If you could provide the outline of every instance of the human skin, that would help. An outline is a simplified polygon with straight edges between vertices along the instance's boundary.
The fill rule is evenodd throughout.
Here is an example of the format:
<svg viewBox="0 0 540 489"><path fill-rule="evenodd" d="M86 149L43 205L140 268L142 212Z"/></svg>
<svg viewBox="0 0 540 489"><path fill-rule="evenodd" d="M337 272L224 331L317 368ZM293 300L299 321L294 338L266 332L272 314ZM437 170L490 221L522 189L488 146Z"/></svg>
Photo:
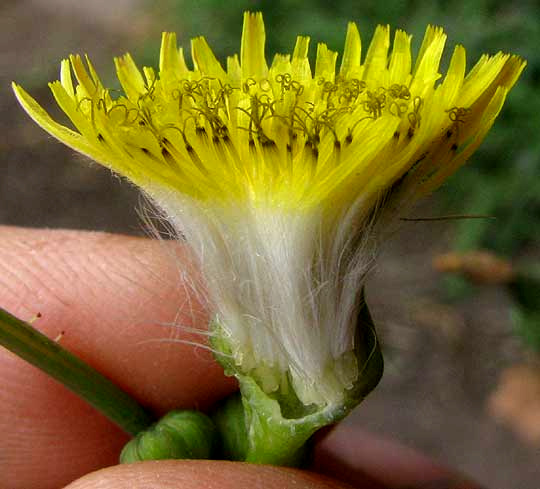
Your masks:
<svg viewBox="0 0 540 489"><path fill-rule="evenodd" d="M204 337L188 332L189 327L204 327L208 319L179 272L187 267L187 249L183 244L90 232L0 227L0 306L22 319L32 320L35 327L67 348L110 378L158 416L173 408L195 408L204 410L236 389L234 379L225 377L209 351L198 345L204 343ZM160 461L117 466L118 453L129 437L69 390L0 346L0 489L55 489L66 486L71 489L176 488L243 488L264 487L327 488L358 487L364 489L473 489L478 487L425 457L393 442L375 437L357 428L341 425L318 439L310 471L219 461Z"/></svg>

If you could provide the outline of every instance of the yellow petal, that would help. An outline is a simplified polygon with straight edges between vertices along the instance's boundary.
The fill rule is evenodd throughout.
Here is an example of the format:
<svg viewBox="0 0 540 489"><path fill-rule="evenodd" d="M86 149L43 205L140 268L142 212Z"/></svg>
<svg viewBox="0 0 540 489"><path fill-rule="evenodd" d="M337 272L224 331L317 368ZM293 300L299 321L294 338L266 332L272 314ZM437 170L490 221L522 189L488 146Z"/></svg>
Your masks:
<svg viewBox="0 0 540 489"><path fill-rule="evenodd" d="M419 70L422 63L427 63L431 62L428 50L431 49L431 53L433 54L433 45L435 44L440 47L442 41L444 46L445 39L446 41L446 36L441 28L433 25L428 25L425 32L420 49L418 53L413 73L416 74ZM438 59L437 62L438 67Z"/></svg>
<svg viewBox="0 0 540 489"><path fill-rule="evenodd" d="M71 68L69 60L65 59L61 63L60 78L62 85L70 97L75 98L75 93L71 72Z"/></svg>
<svg viewBox="0 0 540 489"><path fill-rule="evenodd" d="M98 136L92 125L94 107L92 99L84 99L79 102L70 96L61 83L57 81L49 84L51 90L59 107L60 107L73 123L77 129L82 135L90 140L92 140ZM83 109L87 111L89 116L83 112Z"/></svg>
<svg viewBox="0 0 540 489"><path fill-rule="evenodd" d="M114 59L118 78L126 95L130 101L136 104L139 101L140 97L146 93L146 89L142 75L136 65L131 55L127 54L125 55Z"/></svg>
<svg viewBox="0 0 540 489"><path fill-rule="evenodd" d="M349 22L348 25L344 49L340 71L340 75L344 76L348 76L350 72L354 70L360 66L361 58L361 41L358 29L354 22Z"/></svg>
<svg viewBox="0 0 540 489"><path fill-rule="evenodd" d="M311 70L308 58L308 54L310 38L305 36L299 36L298 35L291 62L292 78L298 81L302 82L312 77Z"/></svg>
<svg viewBox="0 0 540 489"><path fill-rule="evenodd" d="M424 195L430 193L438 187L461 166L465 163L476 150L484 139L487 133L492 126L504 103L508 90L506 87L499 87L490 101L482 116L481 122L477 131L467 142L466 146L459 152L455 158L437 171L431 178L418 188L418 195Z"/></svg>
<svg viewBox="0 0 540 489"><path fill-rule="evenodd" d="M12 88L19 102L31 118L46 131L65 144L75 150L105 165L107 160L106 154L98 150L94 145L89 142L87 138L54 121L40 105L21 87L15 83L12 83Z"/></svg>
<svg viewBox="0 0 540 489"><path fill-rule="evenodd" d="M413 74L413 81L411 85L411 91L423 92L425 88L432 88L436 80L440 78L439 70L439 66L447 36L440 27L429 26L426 31L424 39L421 47L419 56L416 62Z"/></svg>
<svg viewBox="0 0 540 489"><path fill-rule="evenodd" d="M96 90L103 90L103 86L99 77L88 56L86 55L85 54L85 59L91 79Z"/></svg>
<svg viewBox="0 0 540 489"><path fill-rule="evenodd" d="M371 85L376 86L381 82L383 83L387 80L382 80L382 74L386 71L388 51L390 43L389 30L389 26L378 25L376 29L374 35L367 52L365 61L364 63L365 69L363 77L365 81L369 80L372 81Z"/></svg>
<svg viewBox="0 0 540 489"><path fill-rule="evenodd" d="M93 97L96 93L97 87L88 74L85 68L81 58L79 55L70 55L70 61L77 80L78 80L79 84L85 97Z"/></svg>
<svg viewBox="0 0 540 489"><path fill-rule="evenodd" d="M318 78L322 77L326 80L333 81L334 77L336 60L337 60L337 52L329 50L325 43L319 43L317 47L317 53L315 71L315 77Z"/></svg>
<svg viewBox="0 0 540 489"><path fill-rule="evenodd" d="M226 74L221 65L217 59L206 41L203 37L197 37L191 41L192 54L195 70L198 70L204 76L216 77L222 79L226 78Z"/></svg>
<svg viewBox="0 0 540 489"><path fill-rule="evenodd" d="M227 73L232 83L236 83L239 86L242 82L242 69L237 55L227 57Z"/></svg>
<svg viewBox="0 0 540 489"><path fill-rule="evenodd" d="M176 33L163 32L160 54L160 61L159 65L161 78L166 80L166 83L171 83L175 80L179 80L185 77L188 71L183 55L183 50L177 47Z"/></svg>
<svg viewBox="0 0 540 489"><path fill-rule="evenodd" d="M411 71L411 53L410 44L412 36L401 30L397 30L395 34L389 65L389 79L396 84L404 84L408 85Z"/></svg>
<svg viewBox="0 0 540 489"><path fill-rule="evenodd" d="M466 54L463 46L457 45L451 59L447 74L439 89L441 92L443 102L448 109L453 107L462 87L464 79L466 67Z"/></svg>
<svg viewBox="0 0 540 489"><path fill-rule="evenodd" d="M258 12L257 13L245 12L241 44L241 52L240 56L241 60L242 74L244 78L254 77L256 79L260 79L267 76L268 69L265 57L265 31L262 17L262 13Z"/></svg>

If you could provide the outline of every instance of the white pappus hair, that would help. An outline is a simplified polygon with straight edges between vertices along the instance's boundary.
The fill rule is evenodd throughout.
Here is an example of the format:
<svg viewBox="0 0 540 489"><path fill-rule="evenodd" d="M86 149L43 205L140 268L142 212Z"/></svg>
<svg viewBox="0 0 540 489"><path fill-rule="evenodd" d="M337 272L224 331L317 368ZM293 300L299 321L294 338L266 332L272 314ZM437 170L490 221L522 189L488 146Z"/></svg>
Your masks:
<svg viewBox="0 0 540 489"><path fill-rule="evenodd" d="M205 204L177 194L164 195L161 188L158 201L165 215L177 232L185 237L193 251L205 281L198 291L228 336L236 364L246 373L257 375L264 389L269 392L279 389L284 378L288 379L299 399L305 404L329 405L342 402L346 391L359 376L354 353L354 344L360 293L367 272L373 260L374 251L369 224L357 221L363 203L359 198L343 213L330 218L317 209L292 211L252 205L219 204L215 201Z"/></svg>

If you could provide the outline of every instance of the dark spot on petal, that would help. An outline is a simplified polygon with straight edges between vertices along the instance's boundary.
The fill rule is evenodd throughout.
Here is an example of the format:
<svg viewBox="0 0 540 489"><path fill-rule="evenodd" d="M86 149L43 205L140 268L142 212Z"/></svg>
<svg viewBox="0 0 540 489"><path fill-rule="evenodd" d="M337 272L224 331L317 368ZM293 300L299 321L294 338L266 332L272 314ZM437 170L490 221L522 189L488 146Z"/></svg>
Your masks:
<svg viewBox="0 0 540 489"><path fill-rule="evenodd" d="M262 146L267 149L269 149L273 147L276 147L276 143L272 140L268 138L265 138L262 142Z"/></svg>
<svg viewBox="0 0 540 489"><path fill-rule="evenodd" d="M399 131L395 131L393 135L393 136L395 139L399 139L400 135L400 132Z"/></svg>
<svg viewBox="0 0 540 489"><path fill-rule="evenodd" d="M453 151L457 151L458 147L458 145L454 143L453 145L452 143L451 150Z"/></svg>
<svg viewBox="0 0 540 489"><path fill-rule="evenodd" d="M318 149L315 144L311 143L312 142L307 142L306 145L306 147L310 149L311 151L312 156L316 159L318 158L319 153Z"/></svg>

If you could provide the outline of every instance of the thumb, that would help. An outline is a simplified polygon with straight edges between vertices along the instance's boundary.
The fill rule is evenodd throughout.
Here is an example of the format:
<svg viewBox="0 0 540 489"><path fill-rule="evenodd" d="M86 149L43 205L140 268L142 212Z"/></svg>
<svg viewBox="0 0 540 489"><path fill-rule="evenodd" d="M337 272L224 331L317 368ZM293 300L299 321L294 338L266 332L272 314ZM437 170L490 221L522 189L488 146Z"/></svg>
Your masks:
<svg viewBox="0 0 540 489"><path fill-rule="evenodd" d="M260 487L278 488L293 487L297 489L351 489L348 485L311 472L285 468L234 462L192 460L194 461L164 461L146 462L117 466L101 470L88 475L70 484L64 489L149 489L212 489L216 488L225 489L250 489Z"/></svg>

